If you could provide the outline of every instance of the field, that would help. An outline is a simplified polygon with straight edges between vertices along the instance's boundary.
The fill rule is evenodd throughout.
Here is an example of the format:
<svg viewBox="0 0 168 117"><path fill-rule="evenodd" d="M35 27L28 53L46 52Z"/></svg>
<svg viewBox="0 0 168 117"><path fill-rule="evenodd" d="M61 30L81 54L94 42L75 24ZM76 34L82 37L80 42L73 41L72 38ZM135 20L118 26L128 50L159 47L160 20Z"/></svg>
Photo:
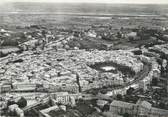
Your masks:
<svg viewBox="0 0 168 117"><path fill-rule="evenodd" d="M66 24L78 23L82 24L97 23L101 22L114 23L114 21L117 26L117 22L121 24L122 25L126 25L127 22L130 25L127 21L130 17L133 21L132 24L142 23L142 20L149 24L149 22L153 23L158 22L155 24L161 23L162 25L162 20L166 21L167 16L168 12L167 5L137 5L127 4L129 5L121 4L116 4L118 5L110 4L76 4L66 4L40 3L9 3L1 7L0 10L1 17L0 18L1 24L4 23L4 24L9 23L15 25L23 25L35 23L35 24L42 23L47 24L45 23L58 24L64 24L66 21ZM117 16L121 19L119 20L115 20ZM151 22L151 19L155 19L155 20ZM165 26L164 23L163 26Z"/></svg>
<svg viewBox="0 0 168 117"><path fill-rule="evenodd" d="M87 31L91 29L96 31L97 34L102 33L111 33L115 34L120 31L121 28L124 28L124 33L128 33L135 29L140 29L140 27L145 27L151 29L157 29L161 30L166 27L168 27L168 12L167 5L148 5L116 4L85 4L64 4L58 3L60 4L42 3L14 3L12 4L6 4L7 7L1 6L0 11L0 27L9 30L16 32L26 32L33 31L33 29L28 29L24 27L34 25L45 27L46 30L50 30L54 35L58 35L55 33L63 29L69 32L72 31ZM94 39L94 38L81 37L85 39L82 40L76 39L70 42L70 46L79 45L81 49L105 49L108 44L108 46L112 45L114 47L110 49L125 49L130 48L139 47L146 44L150 45L152 41L152 44L159 43L156 39L147 38L144 40L136 40L132 42L125 38L123 39L115 39L111 38L110 40L106 40L98 38Z"/></svg>

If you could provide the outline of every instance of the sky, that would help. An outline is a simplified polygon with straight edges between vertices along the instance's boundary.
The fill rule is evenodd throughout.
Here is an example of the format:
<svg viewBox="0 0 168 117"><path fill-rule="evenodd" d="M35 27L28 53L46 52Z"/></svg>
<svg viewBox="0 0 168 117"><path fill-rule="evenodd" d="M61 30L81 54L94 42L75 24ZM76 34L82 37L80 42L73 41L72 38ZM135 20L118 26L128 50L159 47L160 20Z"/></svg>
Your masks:
<svg viewBox="0 0 168 117"><path fill-rule="evenodd" d="M59 2L70 3L127 3L142 4L168 4L168 0L0 0L0 4L2 4L8 2L57 2L61 3Z"/></svg>

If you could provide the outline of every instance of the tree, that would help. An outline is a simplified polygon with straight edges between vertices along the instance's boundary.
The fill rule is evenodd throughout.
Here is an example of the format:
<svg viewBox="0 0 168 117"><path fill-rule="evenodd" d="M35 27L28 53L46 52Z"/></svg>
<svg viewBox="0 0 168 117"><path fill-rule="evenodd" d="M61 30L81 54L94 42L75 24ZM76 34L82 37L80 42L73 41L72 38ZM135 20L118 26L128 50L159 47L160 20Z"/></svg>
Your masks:
<svg viewBox="0 0 168 117"><path fill-rule="evenodd" d="M17 103L20 108L23 108L27 106L27 100L23 97L21 97L18 101Z"/></svg>
<svg viewBox="0 0 168 117"><path fill-rule="evenodd" d="M17 103L13 100L8 100L7 102L7 106L8 106L12 105Z"/></svg>
<svg viewBox="0 0 168 117"><path fill-rule="evenodd" d="M131 95L135 89L131 87L126 91L127 95Z"/></svg>
<svg viewBox="0 0 168 117"><path fill-rule="evenodd" d="M157 78L153 78L152 80L152 84L153 86L157 86L158 82L158 79Z"/></svg>
<svg viewBox="0 0 168 117"><path fill-rule="evenodd" d="M107 93L107 90L106 89L102 89L100 92L100 93L105 94Z"/></svg>
<svg viewBox="0 0 168 117"><path fill-rule="evenodd" d="M118 99L116 100L122 100L123 98L121 94L117 94L116 98Z"/></svg>
<svg viewBox="0 0 168 117"><path fill-rule="evenodd" d="M159 108L164 109L165 109L166 106L164 102L160 102L159 104Z"/></svg>
<svg viewBox="0 0 168 117"><path fill-rule="evenodd" d="M57 76L60 77L61 75L60 71L59 73L58 71Z"/></svg>
<svg viewBox="0 0 168 117"><path fill-rule="evenodd" d="M106 112L109 111L110 107L109 104L105 104L103 107L102 111L104 112L105 110Z"/></svg>
<svg viewBox="0 0 168 117"><path fill-rule="evenodd" d="M142 51L140 50L136 50L132 52L136 55L141 55L142 53Z"/></svg>
<svg viewBox="0 0 168 117"><path fill-rule="evenodd" d="M121 32L117 32L117 38L121 38L122 36Z"/></svg>
<svg viewBox="0 0 168 117"><path fill-rule="evenodd" d="M124 112L123 117L129 117L131 116L127 113L125 113Z"/></svg>

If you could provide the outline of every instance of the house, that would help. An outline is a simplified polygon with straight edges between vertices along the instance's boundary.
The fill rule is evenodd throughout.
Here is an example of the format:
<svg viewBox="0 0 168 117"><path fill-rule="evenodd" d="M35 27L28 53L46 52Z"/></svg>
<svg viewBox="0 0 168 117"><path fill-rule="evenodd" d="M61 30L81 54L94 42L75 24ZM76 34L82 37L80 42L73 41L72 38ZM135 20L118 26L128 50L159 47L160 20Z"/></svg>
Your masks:
<svg viewBox="0 0 168 117"><path fill-rule="evenodd" d="M137 38L137 32L131 32L126 35L129 39L131 41L132 40L136 40Z"/></svg>
<svg viewBox="0 0 168 117"><path fill-rule="evenodd" d="M90 30L89 32L88 30L87 36L91 37L96 38L97 36L96 32L94 30Z"/></svg>

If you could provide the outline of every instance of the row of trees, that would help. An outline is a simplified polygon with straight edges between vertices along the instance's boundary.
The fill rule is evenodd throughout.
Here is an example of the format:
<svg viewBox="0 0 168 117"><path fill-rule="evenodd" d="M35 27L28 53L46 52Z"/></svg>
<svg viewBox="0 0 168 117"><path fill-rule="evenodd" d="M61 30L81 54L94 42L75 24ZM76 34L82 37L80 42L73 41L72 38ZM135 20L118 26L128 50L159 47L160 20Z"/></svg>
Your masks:
<svg viewBox="0 0 168 117"><path fill-rule="evenodd" d="M22 97L16 102L12 99L8 100L7 105L7 107L11 105L16 104L21 108L23 108L27 106L27 100L23 97Z"/></svg>

